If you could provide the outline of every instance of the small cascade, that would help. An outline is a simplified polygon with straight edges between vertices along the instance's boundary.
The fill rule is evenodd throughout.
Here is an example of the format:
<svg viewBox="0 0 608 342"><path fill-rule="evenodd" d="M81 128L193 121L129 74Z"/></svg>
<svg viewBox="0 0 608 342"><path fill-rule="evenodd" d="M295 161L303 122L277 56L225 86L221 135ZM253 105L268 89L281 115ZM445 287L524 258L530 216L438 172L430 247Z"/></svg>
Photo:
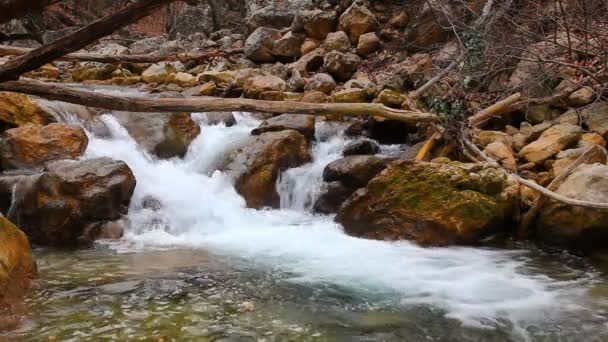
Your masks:
<svg viewBox="0 0 608 342"><path fill-rule="evenodd" d="M316 123L315 141L312 149L312 162L297 168L293 168L286 171L281 175L277 185L277 190L280 196L280 204L282 209L287 209L299 211L310 211L312 208L322 189L323 182L322 177L324 168L330 163L342 157L343 150L348 141L343 135L344 127L342 124L323 121Z"/></svg>

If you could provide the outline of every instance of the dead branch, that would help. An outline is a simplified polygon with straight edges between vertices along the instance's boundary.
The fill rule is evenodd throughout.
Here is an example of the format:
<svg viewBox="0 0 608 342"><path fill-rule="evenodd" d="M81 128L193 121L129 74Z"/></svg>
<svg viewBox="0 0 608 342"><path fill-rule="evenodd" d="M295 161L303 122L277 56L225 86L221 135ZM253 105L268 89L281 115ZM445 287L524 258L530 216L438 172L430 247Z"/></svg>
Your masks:
<svg viewBox="0 0 608 342"><path fill-rule="evenodd" d="M513 104L517 102L521 99L521 95L519 92L508 97L477 113L469 118L468 121L469 125L476 127L481 126L491 118L507 111Z"/></svg>
<svg viewBox="0 0 608 342"><path fill-rule="evenodd" d="M126 6L122 9L114 13L96 21L72 33L49 44L44 45L6 63L0 67L0 82L10 80L16 80L24 73L37 69L47 63L67 54L81 49L102 37L109 35L118 29L145 17L155 10L163 6L177 0L140 0Z"/></svg>
<svg viewBox="0 0 608 342"><path fill-rule="evenodd" d="M232 49L228 50L213 50L205 52L195 53L188 53L169 55L125 55L121 54L113 55L108 55L93 53L72 53L59 57L58 60L74 62L88 61L92 62L109 63L156 63L164 61L180 61L184 62L192 60L199 62L215 57L227 56L242 53L244 49ZM0 56L4 56L8 55L15 56L25 55L34 49L10 46L0 45Z"/></svg>
<svg viewBox="0 0 608 342"><path fill-rule="evenodd" d="M313 103L291 102L208 97L164 98L150 98L131 96L121 96L111 95L59 85L30 80L26 81L21 80L0 83L0 90L36 95L51 100L62 101L92 107L114 110L137 112L197 112L230 111L305 114L319 115L378 116L389 119L402 121L413 125L420 122L434 122L438 120L435 114L417 111L398 110L374 103Z"/></svg>
<svg viewBox="0 0 608 342"><path fill-rule="evenodd" d="M600 148L596 145L594 145L589 148L575 161L566 168L548 185L547 189L551 191L555 191L577 167L585 163L596 153L600 153ZM528 235L528 229L540 210L546 202L546 197L541 195L533 204L523 217L520 223L518 233L522 237Z"/></svg>
<svg viewBox="0 0 608 342"><path fill-rule="evenodd" d="M573 206L597 209L608 210L608 203L597 203L573 199L554 192L532 181L523 178L505 169L506 172L521 184L525 185L539 192L543 195L551 199ZM465 151L465 155L474 162L490 162L502 168L501 165L481 151L476 145L472 143L468 137L469 133L462 130L458 136L459 141Z"/></svg>

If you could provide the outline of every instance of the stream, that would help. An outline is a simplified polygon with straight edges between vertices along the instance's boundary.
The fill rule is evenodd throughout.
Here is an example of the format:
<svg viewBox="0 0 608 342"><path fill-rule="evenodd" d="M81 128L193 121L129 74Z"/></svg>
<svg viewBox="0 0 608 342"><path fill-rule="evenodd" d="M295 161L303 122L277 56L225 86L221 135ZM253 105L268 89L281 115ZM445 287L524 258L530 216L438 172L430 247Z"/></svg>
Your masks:
<svg viewBox="0 0 608 342"><path fill-rule="evenodd" d="M311 208L321 189L323 167L340 156L346 142L341 125L318 121L312 163L284 172L277 184L281 200L281 210L249 210L227 176L216 170L228 153L242 145L259 122L245 113L236 113L236 126L208 125L203 114L192 114L203 129L184 159L156 160L145 153L111 115L100 117L111 133L102 139L90 133L90 142L84 158L109 157L127 162L138 180L129 214L132 224L121 241L98 243L94 248L74 251L39 249L35 251L40 273L39 285L27 302L29 309L22 325L4 335L9 339L29 341L169 340L192 341L608 341L608 268L568 254L550 254L532 246L423 248L407 242L383 242L348 237L330 216L312 215ZM159 199L162 208L156 210L140 205L147 198Z"/></svg>

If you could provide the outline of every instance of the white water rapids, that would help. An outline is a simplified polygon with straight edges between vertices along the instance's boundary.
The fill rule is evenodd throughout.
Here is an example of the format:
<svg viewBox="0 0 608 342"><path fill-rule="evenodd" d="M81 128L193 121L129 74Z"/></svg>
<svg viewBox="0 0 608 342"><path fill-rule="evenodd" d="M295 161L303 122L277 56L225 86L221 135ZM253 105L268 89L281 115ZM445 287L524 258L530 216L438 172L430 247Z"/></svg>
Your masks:
<svg viewBox="0 0 608 342"><path fill-rule="evenodd" d="M465 324L490 328L505 324L516 330L536 322L558 320L560 316L583 312L590 314L584 307L585 291L590 279L575 281L558 281L534 269L526 252L457 247L449 248L421 248L407 242L383 242L348 237L330 217L313 215L308 211L321 186L323 166L339 157L345 140L335 127L319 123L317 136L320 141L313 149L314 160L311 164L285 172L279 182L282 210L254 210L245 208L245 201L237 193L228 178L215 169L227 153L244 144L251 130L260 123L247 115L236 113L238 124L232 127L206 125L201 115L194 114L202 126L202 134L195 140L184 160L156 160L140 150L124 129L110 116L101 117L111 131L111 138L91 138L85 158L105 156L126 161L138 180L130 211L132 226L125 236L123 246L129 249L187 247L199 248L240 257L260 265L292 274L291 281L314 285L328 283L369 294L377 294L387 300L405 305L424 305L443 310L448 317L459 319ZM159 211L143 208L141 202L148 197L157 198L163 206Z"/></svg>

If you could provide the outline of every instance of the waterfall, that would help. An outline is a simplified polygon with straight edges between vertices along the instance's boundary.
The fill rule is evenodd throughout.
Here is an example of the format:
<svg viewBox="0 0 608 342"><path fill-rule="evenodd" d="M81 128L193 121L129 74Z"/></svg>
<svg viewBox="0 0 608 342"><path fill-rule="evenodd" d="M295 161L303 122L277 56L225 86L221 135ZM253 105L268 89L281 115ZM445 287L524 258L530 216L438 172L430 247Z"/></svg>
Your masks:
<svg viewBox="0 0 608 342"><path fill-rule="evenodd" d="M236 113L237 123L234 127L208 126L197 113L193 116L202 125L202 133L193 143L186 157L181 160L157 160L143 152L112 116L104 115L101 119L109 129L110 138L92 137L85 158L106 156L126 161L138 179L129 214L132 224L120 247L124 249L188 247L201 248L239 257L291 275L290 281L308 283L328 283L359 291L382 294L404 304L429 305L444 310L449 317L457 318L466 323L479 326L493 326L505 321L515 324L550 316L571 306L574 299L573 291L580 285L558 283L547 277L536 275L524 251L510 251L459 247L447 248L421 248L408 242L384 242L349 237L329 217L312 215L308 211L321 186L321 174L325 165L339 157L346 139L340 134L342 127L326 123L319 123L312 163L285 172L278 183L283 210L255 210L246 208L244 199L235 191L230 178L216 170L225 155L245 143L250 130L259 123L247 115ZM158 207L144 205L151 198L159 203Z"/></svg>

